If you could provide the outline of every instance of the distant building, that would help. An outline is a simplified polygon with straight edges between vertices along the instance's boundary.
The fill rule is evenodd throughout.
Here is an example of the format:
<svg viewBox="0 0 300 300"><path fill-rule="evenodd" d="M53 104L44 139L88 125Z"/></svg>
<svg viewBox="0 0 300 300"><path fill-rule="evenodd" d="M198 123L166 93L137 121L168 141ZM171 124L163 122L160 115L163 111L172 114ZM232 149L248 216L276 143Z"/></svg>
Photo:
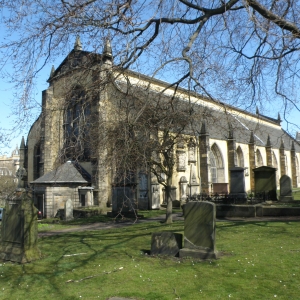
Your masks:
<svg viewBox="0 0 300 300"><path fill-rule="evenodd" d="M16 146L16 148L12 151L11 156L7 156L7 155L0 156L0 176L9 176L16 177L16 173L19 168L20 158L20 152L18 146Z"/></svg>
<svg viewBox="0 0 300 300"><path fill-rule="evenodd" d="M3 207L5 205L5 201L10 194L16 189L18 180L16 174L19 168L20 157L20 153L17 145L16 148L12 151L11 156L4 155L0 156L0 207Z"/></svg>

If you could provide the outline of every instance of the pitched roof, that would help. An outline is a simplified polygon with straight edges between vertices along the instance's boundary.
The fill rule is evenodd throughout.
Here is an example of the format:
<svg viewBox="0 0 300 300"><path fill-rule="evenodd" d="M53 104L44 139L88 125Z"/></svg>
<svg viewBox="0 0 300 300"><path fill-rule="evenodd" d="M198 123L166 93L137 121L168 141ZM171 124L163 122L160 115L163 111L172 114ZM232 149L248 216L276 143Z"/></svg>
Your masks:
<svg viewBox="0 0 300 300"><path fill-rule="evenodd" d="M78 164L74 162L68 161L62 165L57 168L57 169L45 174L31 183L35 184L38 183L88 183L91 181L91 177L89 173Z"/></svg>

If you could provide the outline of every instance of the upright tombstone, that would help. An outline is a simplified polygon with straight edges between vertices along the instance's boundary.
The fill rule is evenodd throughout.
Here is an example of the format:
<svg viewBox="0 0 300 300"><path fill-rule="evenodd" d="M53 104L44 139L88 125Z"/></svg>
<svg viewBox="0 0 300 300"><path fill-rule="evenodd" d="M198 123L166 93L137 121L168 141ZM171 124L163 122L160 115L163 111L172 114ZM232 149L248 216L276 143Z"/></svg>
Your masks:
<svg viewBox="0 0 300 300"><path fill-rule="evenodd" d="M64 219L65 221L69 221L73 219L73 203L71 199L69 199L65 201L64 208Z"/></svg>
<svg viewBox="0 0 300 300"><path fill-rule="evenodd" d="M136 188L132 185L133 186L113 187L112 208L112 214L115 215L120 213L123 214L129 214L134 213L137 208L136 192Z"/></svg>
<svg viewBox="0 0 300 300"><path fill-rule="evenodd" d="M157 182L152 182L151 185L151 209L160 209L160 200L159 187L159 183Z"/></svg>
<svg viewBox="0 0 300 300"><path fill-rule="evenodd" d="M277 200L277 196L276 177L276 168L265 166L264 166L253 169L254 174L255 190L255 195L264 195L265 200Z"/></svg>
<svg viewBox="0 0 300 300"><path fill-rule="evenodd" d="M178 256L179 251L182 247L182 234L170 232L155 232L157 233L152 233L151 244L151 255L159 255L174 256Z"/></svg>
<svg viewBox="0 0 300 300"><path fill-rule="evenodd" d="M294 200L292 194L292 182L290 177L286 175L283 175L280 179L280 196L279 200L283 202L289 202Z"/></svg>
<svg viewBox="0 0 300 300"><path fill-rule="evenodd" d="M21 263L26 263L38 259L40 256L40 252L37 246L38 233L37 222L37 209L34 207L32 199L24 192L15 194L17 195L9 200L7 200L3 215L1 232L0 255L0 259Z"/></svg>
<svg viewBox="0 0 300 300"><path fill-rule="evenodd" d="M237 199L242 202L246 201L247 199L247 195L245 187L245 185L244 168L240 167L232 167L234 168L230 168L230 192L229 197L231 197Z"/></svg>
<svg viewBox="0 0 300 300"><path fill-rule="evenodd" d="M218 256L215 245L215 221L216 211L215 204L210 202L202 201L200 202L191 202L187 203L184 207L184 248L180 249L179 256L182 257L190 257L204 259L216 259Z"/></svg>
<svg viewBox="0 0 300 300"><path fill-rule="evenodd" d="M180 179L179 183L180 187L180 202L181 206L185 204L186 203L187 195L187 184L188 182L185 176L182 176Z"/></svg>
<svg viewBox="0 0 300 300"><path fill-rule="evenodd" d="M144 210L148 210L149 208L149 197L148 178L148 174L143 172L140 172L139 175L139 182L138 186L139 190L137 191L138 201L138 208Z"/></svg>
<svg viewBox="0 0 300 300"><path fill-rule="evenodd" d="M135 215L138 208L138 184L135 172L124 172L126 173L121 173L116 176L112 191L112 215L124 214L129 215Z"/></svg>

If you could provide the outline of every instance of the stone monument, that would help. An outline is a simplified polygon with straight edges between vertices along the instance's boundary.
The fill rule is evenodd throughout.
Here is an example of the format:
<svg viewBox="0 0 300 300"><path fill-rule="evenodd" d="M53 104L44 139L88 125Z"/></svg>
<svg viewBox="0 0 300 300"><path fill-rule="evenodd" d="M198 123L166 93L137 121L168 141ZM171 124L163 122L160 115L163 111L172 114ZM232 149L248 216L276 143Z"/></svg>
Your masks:
<svg viewBox="0 0 300 300"><path fill-rule="evenodd" d="M182 234L175 233L169 232L158 232L152 234L151 245L151 255L159 255L174 256L178 256L179 252L179 251L182 247Z"/></svg>
<svg viewBox="0 0 300 300"><path fill-rule="evenodd" d="M245 187L245 185L244 168L240 167L233 167L235 168L230 168L230 192L229 197L237 199L238 201L245 202L247 199L247 195Z"/></svg>
<svg viewBox="0 0 300 300"><path fill-rule="evenodd" d="M264 200L277 200L277 196L276 177L276 168L265 166L264 166L253 169L255 182L255 194L256 196L260 194L264 195Z"/></svg>
<svg viewBox="0 0 300 300"><path fill-rule="evenodd" d="M155 181L152 181L151 184L151 192L152 190L151 197L151 208L154 209L160 209L160 198L159 187L159 183Z"/></svg>
<svg viewBox="0 0 300 300"><path fill-rule="evenodd" d="M120 213L129 215L134 214L137 209L136 188L135 184L131 186L119 186L113 187L112 206L112 215L116 215Z"/></svg>
<svg viewBox="0 0 300 300"><path fill-rule="evenodd" d="M21 263L26 263L40 258L40 252L37 246L38 233L37 222L37 209L34 207L33 202L26 192L16 192L16 194L12 199L7 200L3 215L1 232L0 259Z"/></svg>
<svg viewBox="0 0 300 300"><path fill-rule="evenodd" d="M292 182L290 177L286 175L283 175L280 179L280 196L279 200L283 202L287 202L292 201L294 200L292 194Z"/></svg>
<svg viewBox="0 0 300 300"><path fill-rule="evenodd" d="M65 221L69 221L73 219L73 203L71 199L69 199L65 201L64 208L64 219Z"/></svg>
<svg viewBox="0 0 300 300"><path fill-rule="evenodd" d="M184 248L180 249L179 256L182 257L190 257L204 259L216 259L218 256L215 245L215 221L216 211L215 204L210 202L202 201L200 202L191 202L187 203L184 207Z"/></svg>
<svg viewBox="0 0 300 300"><path fill-rule="evenodd" d="M182 176L180 179L179 183L180 187L180 202L181 206L185 204L187 199L187 184L188 182L185 176Z"/></svg>

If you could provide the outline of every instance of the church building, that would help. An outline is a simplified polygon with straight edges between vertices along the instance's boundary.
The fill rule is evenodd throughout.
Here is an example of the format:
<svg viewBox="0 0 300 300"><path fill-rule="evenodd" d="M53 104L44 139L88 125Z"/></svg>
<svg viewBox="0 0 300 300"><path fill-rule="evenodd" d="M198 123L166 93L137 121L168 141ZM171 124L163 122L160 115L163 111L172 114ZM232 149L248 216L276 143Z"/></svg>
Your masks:
<svg viewBox="0 0 300 300"><path fill-rule="evenodd" d="M23 178L23 186L32 189L36 206L40 209L45 217L54 217L59 209L63 208L66 200L71 199L74 207L114 205L123 190L115 185L114 167L108 164L107 151L104 144L107 138L102 137L107 129L108 120L113 119L116 104L128 98L130 93L126 87L128 82L136 89L147 86L147 91L153 95L161 93L166 97L172 97L175 87L170 87L169 83L129 70L120 70L114 67L112 52L109 41L103 47L103 53L98 55L83 50L78 37L74 48L56 69L53 67L48 81L49 86L42 94L42 110L40 115L31 127L27 139L23 139L20 148L20 168L26 169L26 174ZM173 200L185 201L188 197L202 193L216 193L223 194L230 193L230 169L240 167L244 169L245 190L250 193L255 190L254 169L263 166L275 168L277 185L281 176L288 175L291 179L293 188L300 186L299 162L300 158L300 136L293 138L281 126L280 114L275 118L264 116L257 110L255 114L202 96L179 87L176 91L176 96L184 103L194 103L205 118L199 117L196 131L185 133L186 139L175 145L174 152L176 162L172 184L172 194ZM157 209L164 200L164 189L149 172L142 170L136 175L134 188L129 196L135 199L137 208L146 209ZM134 97L144 97L144 92L139 92Z"/></svg>

